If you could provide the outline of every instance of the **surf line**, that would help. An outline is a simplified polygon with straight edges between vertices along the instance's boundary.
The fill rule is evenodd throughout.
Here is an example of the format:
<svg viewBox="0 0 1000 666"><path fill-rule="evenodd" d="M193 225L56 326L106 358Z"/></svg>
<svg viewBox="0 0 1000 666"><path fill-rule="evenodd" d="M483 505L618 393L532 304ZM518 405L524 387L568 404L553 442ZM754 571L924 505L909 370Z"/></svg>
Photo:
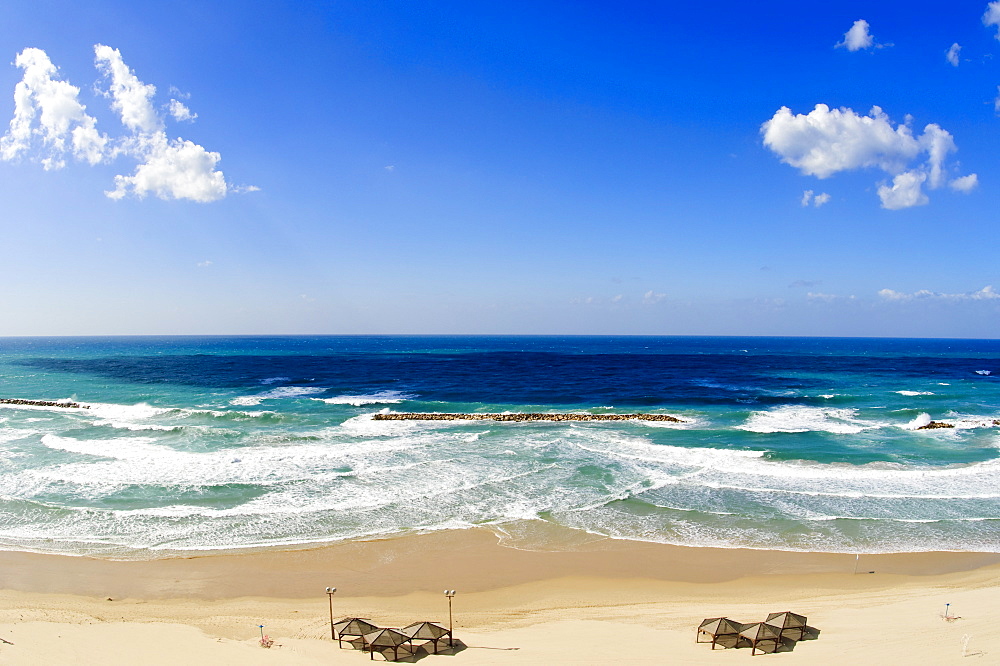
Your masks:
<svg viewBox="0 0 1000 666"><path fill-rule="evenodd" d="M60 402L36 400L18 399L0 398L0 404L5 404L29 406L67 408L90 409L90 406L74 402Z"/></svg>
<svg viewBox="0 0 1000 666"><path fill-rule="evenodd" d="M681 419L665 414L648 414L644 413L622 414L553 413L394 413L379 413L373 415L373 420L415 421L420 420L446 421L455 420L485 420L514 422L535 421L623 421L634 420L684 423Z"/></svg>

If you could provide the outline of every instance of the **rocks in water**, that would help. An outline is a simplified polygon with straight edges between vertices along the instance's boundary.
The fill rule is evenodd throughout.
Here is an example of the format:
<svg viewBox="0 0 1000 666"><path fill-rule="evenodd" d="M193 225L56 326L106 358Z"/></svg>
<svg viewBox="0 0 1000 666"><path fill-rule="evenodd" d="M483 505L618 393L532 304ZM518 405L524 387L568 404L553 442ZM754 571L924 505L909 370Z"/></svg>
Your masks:
<svg viewBox="0 0 1000 666"><path fill-rule="evenodd" d="M637 420L682 423L681 419L665 414L646 414L642 413L626 414L553 413L473 413L466 414L458 413L380 413L372 416L374 420L414 421L419 420L449 421L454 420L485 420L515 422L536 421L620 421Z"/></svg>
<svg viewBox="0 0 1000 666"><path fill-rule="evenodd" d="M19 399L8 399L0 398L0 404L5 404L31 406L65 408L89 409L89 406L74 402L62 402L35 400Z"/></svg>
<svg viewBox="0 0 1000 666"><path fill-rule="evenodd" d="M952 424L941 422L935 421L932 421L915 429L930 429L951 428L956 427Z"/></svg>

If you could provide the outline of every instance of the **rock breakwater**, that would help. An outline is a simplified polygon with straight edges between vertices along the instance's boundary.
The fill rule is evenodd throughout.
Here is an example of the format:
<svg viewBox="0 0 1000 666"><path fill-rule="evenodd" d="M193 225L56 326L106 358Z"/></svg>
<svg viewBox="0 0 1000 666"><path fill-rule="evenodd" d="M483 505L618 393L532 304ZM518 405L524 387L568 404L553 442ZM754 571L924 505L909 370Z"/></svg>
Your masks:
<svg viewBox="0 0 1000 666"><path fill-rule="evenodd" d="M61 402L23 399L10 399L0 398L0 404L4 404L30 406L47 407L86 409L90 409L89 405L84 405L74 402Z"/></svg>
<svg viewBox="0 0 1000 666"><path fill-rule="evenodd" d="M476 421L485 420L512 422L543 421L625 421L634 420L684 423L681 419L666 414L646 414L642 413L626 414L552 413L380 413L373 416L373 420L386 421L423 421L428 420L441 421L464 420Z"/></svg>
<svg viewBox="0 0 1000 666"><path fill-rule="evenodd" d="M930 422L915 429L933 429L952 428L956 427L952 424L936 421L930 421Z"/></svg>

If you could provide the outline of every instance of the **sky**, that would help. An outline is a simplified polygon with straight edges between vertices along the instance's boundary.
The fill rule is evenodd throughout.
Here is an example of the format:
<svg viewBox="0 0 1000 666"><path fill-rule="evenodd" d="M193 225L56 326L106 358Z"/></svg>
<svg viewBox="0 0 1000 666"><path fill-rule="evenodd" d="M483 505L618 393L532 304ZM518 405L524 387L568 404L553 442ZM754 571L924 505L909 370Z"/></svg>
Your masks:
<svg viewBox="0 0 1000 666"><path fill-rule="evenodd" d="M283 334L583 334L859 336L996 338L1000 329L1000 230L1000 2L958 0L934 7L898 2L793 3L509 2L155 2L8 0L0 24L0 221L3 239L0 335Z"/></svg>

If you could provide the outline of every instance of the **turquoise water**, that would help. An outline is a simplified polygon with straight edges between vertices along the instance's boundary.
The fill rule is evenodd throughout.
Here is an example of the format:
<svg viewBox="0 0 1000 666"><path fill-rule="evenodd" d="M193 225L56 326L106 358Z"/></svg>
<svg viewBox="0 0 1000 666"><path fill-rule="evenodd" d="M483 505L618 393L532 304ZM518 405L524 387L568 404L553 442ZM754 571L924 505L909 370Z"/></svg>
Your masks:
<svg viewBox="0 0 1000 666"><path fill-rule="evenodd" d="M298 545L487 525L516 547L533 526L555 525L616 538L680 544L850 552L949 550L1000 552L1000 428L1000 341L749 338L425 337L236 338L0 338L0 398L77 401L90 409L0 405L0 548L134 558L156 557L199 550ZM642 422L521 423L372 421L372 415L382 410L455 412L558 411L669 413L684 423ZM955 428L916 430L933 418Z"/></svg>

